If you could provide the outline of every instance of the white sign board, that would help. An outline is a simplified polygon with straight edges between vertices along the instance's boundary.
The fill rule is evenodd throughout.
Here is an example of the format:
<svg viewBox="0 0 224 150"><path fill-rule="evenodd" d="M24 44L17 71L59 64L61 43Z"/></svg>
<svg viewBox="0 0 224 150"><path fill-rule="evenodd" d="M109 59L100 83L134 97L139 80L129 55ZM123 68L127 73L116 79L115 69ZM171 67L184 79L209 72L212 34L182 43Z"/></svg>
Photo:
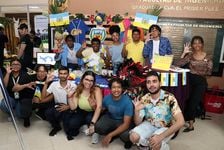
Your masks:
<svg viewBox="0 0 224 150"><path fill-rule="evenodd" d="M39 36L38 34L44 34L48 33L48 17L46 16L41 15L37 15L35 16L34 17L34 25L36 34Z"/></svg>
<svg viewBox="0 0 224 150"><path fill-rule="evenodd" d="M53 65L56 63L55 59L55 55L57 54L54 53L37 53L37 64L40 64Z"/></svg>

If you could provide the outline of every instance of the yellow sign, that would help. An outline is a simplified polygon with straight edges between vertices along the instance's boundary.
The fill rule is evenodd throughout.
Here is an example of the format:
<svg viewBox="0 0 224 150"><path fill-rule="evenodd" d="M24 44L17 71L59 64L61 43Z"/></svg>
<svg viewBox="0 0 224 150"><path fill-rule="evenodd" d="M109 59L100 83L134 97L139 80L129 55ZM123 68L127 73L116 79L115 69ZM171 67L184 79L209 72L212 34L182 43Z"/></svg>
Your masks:
<svg viewBox="0 0 224 150"><path fill-rule="evenodd" d="M158 16L151 15L142 13L136 13L135 20L133 23L133 25L138 27L143 28L148 30L149 28L152 24L156 24L158 19Z"/></svg>
<svg viewBox="0 0 224 150"><path fill-rule="evenodd" d="M168 55L162 56L158 55L154 55L153 58L152 69L162 70L167 71L169 71L173 58L173 55Z"/></svg>
<svg viewBox="0 0 224 150"><path fill-rule="evenodd" d="M61 26L69 24L69 16L68 12L64 12L66 13L52 14L49 15L50 19L50 26Z"/></svg>

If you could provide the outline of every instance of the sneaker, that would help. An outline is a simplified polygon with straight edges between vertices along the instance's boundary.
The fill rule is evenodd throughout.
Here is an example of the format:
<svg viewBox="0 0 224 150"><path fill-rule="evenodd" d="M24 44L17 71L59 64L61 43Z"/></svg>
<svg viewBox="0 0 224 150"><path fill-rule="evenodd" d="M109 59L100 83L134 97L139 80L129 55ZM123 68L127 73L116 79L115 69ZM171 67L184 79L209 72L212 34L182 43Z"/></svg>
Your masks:
<svg viewBox="0 0 224 150"><path fill-rule="evenodd" d="M130 149L132 146L133 145L132 142L128 141L130 142L125 142L124 147L126 149Z"/></svg>
<svg viewBox="0 0 224 150"><path fill-rule="evenodd" d="M30 126L30 119L28 118L24 118L24 127L26 127L26 128Z"/></svg>
<svg viewBox="0 0 224 150"><path fill-rule="evenodd" d="M85 131L89 128L88 127L85 123L85 125L82 125L80 128L80 132L85 133L87 132Z"/></svg>
<svg viewBox="0 0 224 150"><path fill-rule="evenodd" d="M12 118L10 117L7 118L8 122L12 122Z"/></svg>
<svg viewBox="0 0 224 150"><path fill-rule="evenodd" d="M149 146L144 146L140 145L136 147L140 150L151 150Z"/></svg>
<svg viewBox="0 0 224 150"><path fill-rule="evenodd" d="M40 111L36 111L38 112L35 112L35 116L41 120L46 120L46 116L42 113Z"/></svg>
<svg viewBox="0 0 224 150"><path fill-rule="evenodd" d="M61 130L63 128L59 127L57 128L53 128L49 134L49 136L53 136L57 134L57 132Z"/></svg>
<svg viewBox="0 0 224 150"><path fill-rule="evenodd" d="M97 133L93 133L92 138L91 144L92 143L93 144L97 144L99 141L99 134Z"/></svg>

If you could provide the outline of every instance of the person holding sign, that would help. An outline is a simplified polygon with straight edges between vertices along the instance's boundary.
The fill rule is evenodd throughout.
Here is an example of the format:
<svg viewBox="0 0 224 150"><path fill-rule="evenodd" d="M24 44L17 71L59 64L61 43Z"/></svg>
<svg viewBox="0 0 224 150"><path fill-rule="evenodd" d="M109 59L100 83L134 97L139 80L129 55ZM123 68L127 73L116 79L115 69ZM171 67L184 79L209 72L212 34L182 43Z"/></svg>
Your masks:
<svg viewBox="0 0 224 150"><path fill-rule="evenodd" d="M148 65L153 63L153 58L155 54L159 54L161 56L167 55L171 55L172 53L172 49L169 41L168 38L164 37L161 37L161 29L158 25L154 24L152 25L151 25L149 29L149 33L146 38L145 43L143 50L143 56L145 59L145 65Z"/></svg>
<svg viewBox="0 0 224 150"><path fill-rule="evenodd" d="M190 90L190 96L185 109L185 114L184 112L185 119L189 124L189 126L182 132L186 132L193 131L194 129L193 123L194 123L196 115L196 110L198 105L202 105L200 106L203 107L202 100L203 102L203 97L207 87L207 82L205 77L210 74L211 76L213 63L210 55L207 54L204 50L204 41L202 37L200 36L194 36L191 41L191 45L190 43L184 45L184 50L180 60L175 64L178 66L188 66L190 70L189 78ZM204 118L204 114L203 110L202 110L202 114Z"/></svg>

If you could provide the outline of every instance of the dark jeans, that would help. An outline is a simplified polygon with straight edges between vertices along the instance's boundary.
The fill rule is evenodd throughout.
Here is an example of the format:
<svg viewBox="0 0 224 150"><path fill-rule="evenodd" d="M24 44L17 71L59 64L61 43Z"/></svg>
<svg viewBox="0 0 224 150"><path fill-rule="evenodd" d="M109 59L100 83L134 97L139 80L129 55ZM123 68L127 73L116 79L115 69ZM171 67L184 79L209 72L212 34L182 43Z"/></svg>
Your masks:
<svg viewBox="0 0 224 150"><path fill-rule="evenodd" d="M20 118L29 118L31 116L32 112L32 100L29 98L25 98L18 100L12 99L14 98L9 97L9 104L11 108L11 109L15 111L16 116ZM5 99L3 99L0 104L0 109L5 112L9 114L9 110L10 108L8 108L6 104Z"/></svg>
<svg viewBox="0 0 224 150"><path fill-rule="evenodd" d="M33 103L32 106L33 111L34 110L38 109L38 111L37 111L39 115L41 115L45 120L46 118L45 113L47 109L53 107L54 105L54 101L49 101L51 102L41 103Z"/></svg>
<svg viewBox="0 0 224 150"><path fill-rule="evenodd" d="M67 67L73 70L80 70L82 68L77 64L73 64L69 63L68 62Z"/></svg>
<svg viewBox="0 0 224 150"><path fill-rule="evenodd" d="M51 126L54 128L58 128L62 127L60 125L60 121L64 122L63 123L63 125L65 132L68 128L68 122L71 115L70 110L65 111L61 112L57 111L55 107L50 107L52 108L47 109L45 113L46 119L46 120L50 122Z"/></svg>
<svg viewBox="0 0 224 150"><path fill-rule="evenodd" d="M110 116L106 114L102 116L96 123L95 128L95 132L101 135L107 135L109 133L113 131L120 126L123 122L123 120L116 120L109 117ZM131 128L130 128L119 135L120 139L124 142L130 142L129 136L129 132Z"/></svg>
<svg viewBox="0 0 224 150"><path fill-rule="evenodd" d="M66 130L67 135L76 136L79 134L79 129L82 125L87 124L89 125L92 119L94 112L88 112L80 109L80 108L76 108L78 109L76 110L71 114L68 124L68 130Z"/></svg>
<svg viewBox="0 0 224 150"><path fill-rule="evenodd" d="M206 78L203 77L198 75L193 74L189 74L190 89L190 93L189 98L187 102L184 115L185 119L185 121L194 120L196 116L196 113L197 107L203 103L203 100L204 94L207 88L207 83Z"/></svg>

